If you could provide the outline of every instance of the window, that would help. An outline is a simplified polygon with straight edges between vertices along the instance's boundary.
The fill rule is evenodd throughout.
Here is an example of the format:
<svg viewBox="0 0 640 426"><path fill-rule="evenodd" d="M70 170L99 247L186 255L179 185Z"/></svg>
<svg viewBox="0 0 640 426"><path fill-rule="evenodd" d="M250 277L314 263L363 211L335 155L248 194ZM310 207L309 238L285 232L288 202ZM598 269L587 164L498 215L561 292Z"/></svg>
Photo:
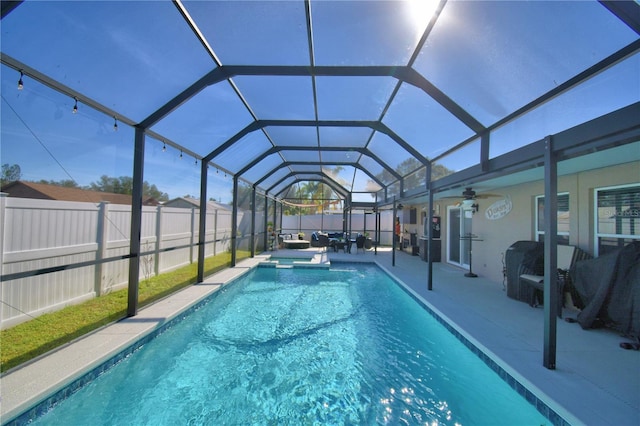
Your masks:
<svg viewBox="0 0 640 426"><path fill-rule="evenodd" d="M410 208L410 216L409 223L412 224L416 224L417 222L417 209L415 208Z"/></svg>
<svg viewBox="0 0 640 426"><path fill-rule="evenodd" d="M558 244L565 245L569 245L570 223L569 200L569 193L562 193L557 195L557 240ZM536 239L541 242L544 241L545 228L544 219L544 196L537 196L536 199Z"/></svg>
<svg viewBox="0 0 640 426"><path fill-rule="evenodd" d="M633 241L640 240L640 184L629 185L596 189L594 198L596 211L595 232L596 238L594 251L597 256L609 253Z"/></svg>

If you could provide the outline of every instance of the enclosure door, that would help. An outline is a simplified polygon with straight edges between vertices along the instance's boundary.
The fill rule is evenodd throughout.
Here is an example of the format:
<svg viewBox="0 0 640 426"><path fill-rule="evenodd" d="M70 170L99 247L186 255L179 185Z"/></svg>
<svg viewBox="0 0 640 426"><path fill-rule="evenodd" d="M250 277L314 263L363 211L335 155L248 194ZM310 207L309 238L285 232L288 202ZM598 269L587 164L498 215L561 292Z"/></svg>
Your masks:
<svg viewBox="0 0 640 426"><path fill-rule="evenodd" d="M464 210L460 207L448 206L447 209L448 222L447 220L448 238L447 262L464 267L469 267L469 240L461 239L461 237L472 233L472 213L468 210Z"/></svg>

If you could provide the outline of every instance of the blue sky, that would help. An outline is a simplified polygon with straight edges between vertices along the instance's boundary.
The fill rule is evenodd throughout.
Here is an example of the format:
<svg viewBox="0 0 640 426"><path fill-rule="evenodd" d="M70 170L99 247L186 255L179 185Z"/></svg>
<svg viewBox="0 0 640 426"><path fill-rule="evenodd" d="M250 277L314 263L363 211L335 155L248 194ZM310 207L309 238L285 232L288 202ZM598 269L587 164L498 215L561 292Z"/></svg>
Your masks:
<svg viewBox="0 0 640 426"><path fill-rule="evenodd" d="M26 1L2 21L2 52L35 68L54 79L134 121L141 121L216 65L184 23L174 5L167 1L117 2L80 1L71 3ZM449 2L414 67L486 126L639 37L595 2ZM78 114L72 114L73 98L48 89L25 75L23 91L16 90L19 72L3 65L1 71L1 162L20 165L25 180L74 180L81 186L97 181L102 176L128 176L132 174L133 130L120 121L113 131L114 118L97 112L80 102ZM424 15L400 2L314 1L312 7L316 65L406 65L425 24ZM305 64L309 62L303 2L187 1L183 2L223 64ZM640 55L636 54L495 134L491 155L496 155L640 100ZM203 156L250 123L253 118L226 81L206 88L151 129ZM428 158L436 157L474 133L418 88L402 83L393 104L386 110L383 122ZM397 80L386 76L358 79L317 77L319 119L379 119ZM258 118L314 119L312 79L305 77L280 78L244 76L234 80ZM171 196L199 195L199 168L194 158L170 146L163 152L163 141L147 137L144 179ZM220 166L233 170L258 155L257 148L271 145L262 131L247 136L241 145L216 159ZM369 148L395 168L409 155L384 134L375 133ZM334 146L361 146L370 134L359 129L341 134L338 128L320 129L321 143ZM440 161L456 171L478 163L480 145L476 143ZM208 197L227 202L231 200L231 178L211 169ZM273 137L290 145L310 135L310 143L315 143L315 129L270 129ZM347 167L339 177L357 190L367 187L368 175ZM260 177L260 168L249 170L246 178ZM257 167L267 167L279 160L274 156ZM369 162L373 175L382 170Z"/></svg>

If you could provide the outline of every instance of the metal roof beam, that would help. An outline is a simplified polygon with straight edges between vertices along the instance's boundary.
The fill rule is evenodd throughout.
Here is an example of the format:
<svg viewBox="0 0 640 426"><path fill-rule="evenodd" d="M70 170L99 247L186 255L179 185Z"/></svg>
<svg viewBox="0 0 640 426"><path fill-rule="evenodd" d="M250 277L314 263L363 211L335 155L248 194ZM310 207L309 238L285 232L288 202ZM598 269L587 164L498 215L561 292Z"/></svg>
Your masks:
<svg viewBox="0 0 640 426"><path fill-rule="evenodd" d="M247 134L256 130L262 129L269 126L276 126L291 127L295 126L310 127L367 127L385 134L392 139L424 165L430 162L424 157L409 144L401 138L385 125L376 121L347 121L329 120L325 121L307 120L258 120L250 124L210 153L203 157L203 161L210 161L230 147ZM387 164L374 154L367 149L366 155L370 156L397 179L401 178L399 174ZM326 148L313 147L309 147L309 150L317 151L330 150ZM276 151L270 152L271 150L263 154L258 161L271 154ZM293 147L285 147L289 150L296 149ZM243 174L245 170L237 174Z"/></svg>
<svg viewBox="0 0 640 426"><path fill-rule="evenodd" d="M554 145L559 161L580 156L634 142L640 140L640 101L636 103L561 132L553 135ZM479 164L432 182L432 187L436 193L472 182L476 182L507 175L535 167L541 167L544 163L544 138L489 160L485 170Z"/></svg>
<svg viewBox="0 0 640 426"><path fill-rule="evenodd" d="M617 63L625 58L634 54L640 50L640 40L636 40L618 51L585 70L576 75L563 83L558 85L538 98L503 118L487 128L491 131L496 129L544 103L567 91Z"/></svg>
<svg viewBox="0 0 640 426"><path fill-rule="evenodd" d="M224 73L224 69L219 67L214 69L202 77L157 110L140 122L140 126L145 129L149 128L165 117L180 106L205 88L210 85L226 79L228 76Z"/></svg>
<svg viewBox="0 0 640 426"><path fill-rule="evenodd" d="M382 160L366 148L352 147L354 148L330 147L319 148L314 146L277 146L269 149L246 165L235 174L242 175L261 161L268 156L283 151L324 151L328 152L349 151L357 152L369 156L386 170L395 178L399 180L402 178L398 173ZM334 163L331 162L322 162L322 164L330 165Z"/></svg>
<svg viewBox="0 0 640 426"><path fill-rule="evenodd" d="M640 35L640 4L636 1L632 1L624 0L626 1L614 0L598 0L601 4L638 34Z"/></svg>
<svg viewBox="0 0 640 426"><path fill-rule="evenodd" d="M404 67L397 70L395 75L398 79L421 89L468 127L478 134L485 132L486 128L470 114L419 73L411 67Z"/></svg>
<svg viewBox="0 0 640 426"><path fill-rule="evenodd" d="M213 151L203 157L203 161L211 161L215 157L227 149L242 138L248 134L254 131L261 129L258 121L253 121L248 125L226 141Z"/></svg>
<svg viewBox="0 0 640 426"><path fill-rule="evenodd" d="M295 179L291 184L299 182L310 181L317 181L325 184L329 186L333 190L337 193L342 196L346 199L348 198L348 191L344 188L338 183L333 180L330 176L325 173L321 172L311 172L307 174L312 174L317 175L322 177L324 179ZM291 173L282 178L277 182L267 189L266 192L270 192L279 185L287 179L298 174L299 173ZM273 196L276 197L284 191L284 189Z"/></svg>
<svg viewBox="0 0 640 426"><path fill-rule="evenodd" d="M11 0L6 0L8 1L3 0L1 3L1 18L3 19L12 11L22 3L23 3L23 0L19 0L15 1Z"/></svg>
<svg viewBox="0 0 640 426"><path fill-rule="evenodd" d="M348 191L338 182L330 175L323 171L316 172L309 172L304 174L312 174L317 175L322 177L323 179L319 181L326 182L333 189L341 195L345 197L345 199L348 198ZM287 179L293 176L300 175L300 173L293 172L285 176L280 179L266 190L267 193L271 191ZM296 178L293 183L303 181L308 181L309 179Z"/></svg>
<svg viewBox="0 0 640 426"><path fill-rule="evenodd" d="M275 167L263 175L263 177L258 180L253 184L257 186L271 175L283 167L287 167L293 165L318 165L322 166L339 165L345 165L352 166L362 171L366 174L375 182L383 188L387 186L380 181L368 171L361 166L356 163L350 162L334 162L332 163L314 162L288 161L290 162L285 162Z"/></svg>

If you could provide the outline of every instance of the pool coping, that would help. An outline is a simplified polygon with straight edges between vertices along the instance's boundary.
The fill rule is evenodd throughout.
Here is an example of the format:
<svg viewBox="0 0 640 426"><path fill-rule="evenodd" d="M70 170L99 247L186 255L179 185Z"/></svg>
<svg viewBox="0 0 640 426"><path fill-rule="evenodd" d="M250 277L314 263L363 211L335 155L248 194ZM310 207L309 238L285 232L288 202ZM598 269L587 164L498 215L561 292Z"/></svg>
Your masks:
<svg viewBox="0 0 640 426"><path fill-rule="evenodd" d="M153 316L174 304L171 296L145 308L136 317L127 318L97 330L23 366L1 375L3 392L1 418L10 418L1 425L25 424L46 412L56 403L63 400L188 315L210 300L221 288L241 278L256 268L265 267L261 264L269 255L244 260L242 264L214 275L203 282L182 290L174 295L178 299L191 302L171 307L172 313L164 317ZM536 408L538 412L555 425L580 424L579 420L477 340L467 333L452 320L428 302L381 263L373 259L335 260L331 263L355 264L362 263L375 265L386 274L440 323L496 373L512 388ZM51 386L43 386L17 404L9 398L10 407L6 408L6 396L5 387L10 387L14 378L23 384L33 382L34 371L24 377L20 372L29 370L42 371L38 366L46 368L48 359L55 359L57 354L63 356L67 362L58 365L79 366L64 374ZM104 342L98 343L95 339L103 339L110 329L118 326L135 329L124 332L126 339L118 345L108 344L109 350L103 351ZM70 363L66 352L79 350L87 346L102 353L88 362ZM195 300L193 293L190 289L196 289ZM33 387L25 386L32 392ZM10 383L5 383L8 376ZM179 295L186 296L180 299Z"/></svg>
<svg viewBox="0 0 640 426"><path fill-rule="evenodd" d="M324 253L317 253L312 256L282 256L270 254L266 259L259 262L257 266L263 268L281 268L285 269L294 268L325 269L329 269L331 264L327 257L322 254ZM294 261L290 264L281 264L277 261L271 259L275 257L277 259L283 257L289 259L302 259L298 261Z"/></svg>

